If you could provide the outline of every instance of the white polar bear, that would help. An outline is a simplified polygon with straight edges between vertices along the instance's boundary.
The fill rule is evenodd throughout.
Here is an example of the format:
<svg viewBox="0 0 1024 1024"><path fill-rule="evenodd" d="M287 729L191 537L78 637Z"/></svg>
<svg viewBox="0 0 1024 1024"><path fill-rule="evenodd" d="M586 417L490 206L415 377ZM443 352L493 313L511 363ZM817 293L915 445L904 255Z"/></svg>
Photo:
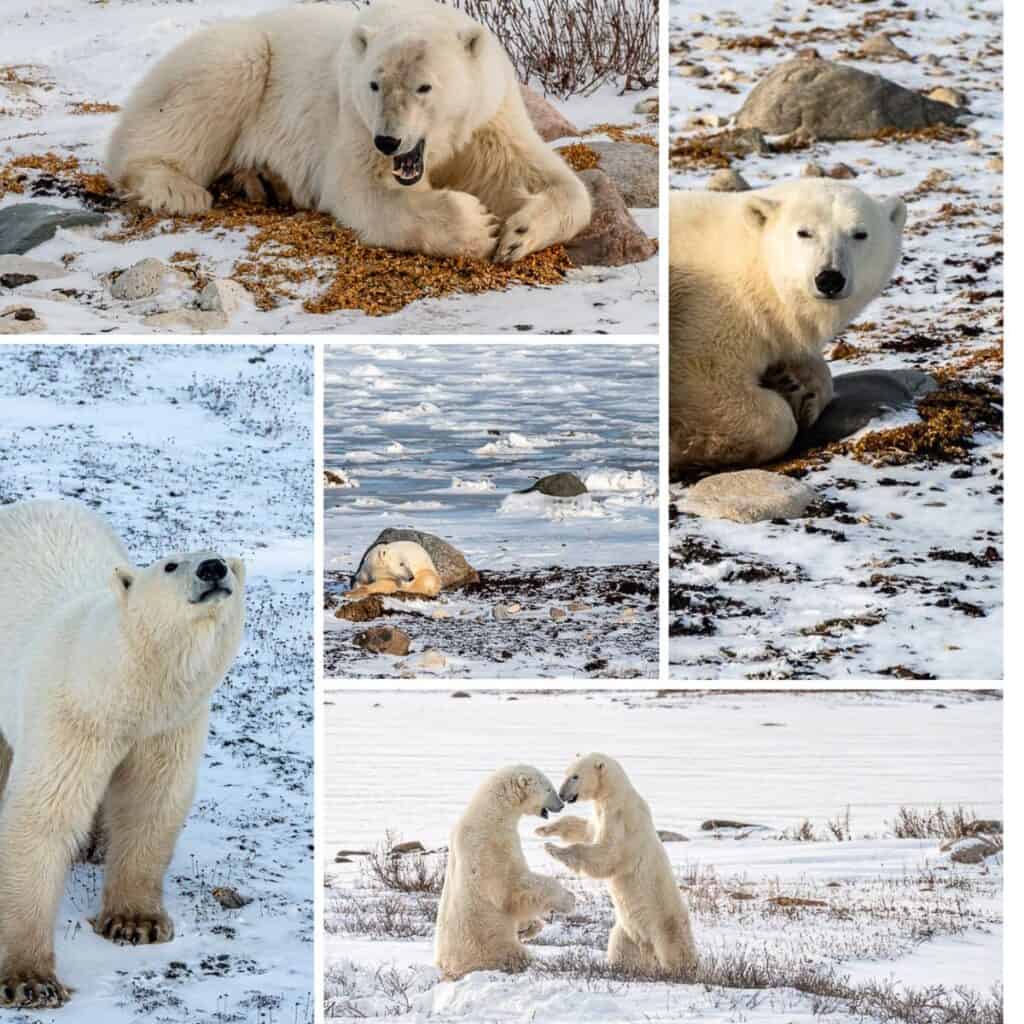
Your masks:
<svg viewBox="0 0 1024 1024"><path fill-rule="evenodd" d="M529 120L512 64L494 34L461 12L433 0L379 0L361 11L347 5L296 7L208 28L182 43L150 71L126 103L108 151L108 175L145 206L181 215L210 208L212 181L233 174L250 194L261 192L261 174L297 206L326 211L372 246L427 253L510 261L575 236L590 222L591 202L584 184L558 155L543 142Z"/></svg>
<svg viewBox="0 0 1024 1024"><path fill-rule="evenodd" d="M399 541L392 543L375 545L364 556L355 578L355 585L345 596L359 599L372 594L402 592L434 597L441 592L441 579L429 554L419 543L408 541Z"/></svg>
<svg viewBox="0 0 1024 1024"><path fill-rule="evenodd" d="M569 914L575 906L573 894L552 879L530 872L522 851L518 829L519 819L526 814L546 818L564 807L550 782L537 768L519 764L496 771L482 784L452 832L444 884L436 923L435 962L446 978L456 979L472 971L493 969L516 971L524 969L530 959L521 941L537 934L543 926L543 917L553 912Z"/></svg>
<svg viewBox="0 0 1024 1024"><path fill-rule="evenodd" d="M69 863L88 838L99 809L108 841L102 908L92 922L95 932L117 943L140 944L170 941L174 927L163 906L163 878L193 797L196 773L206 738L210 696L232 663L240 643L244 613L244 563L209 551L169 556L144 569L136 569L116 535L101 517L77 502L31 501L0 508L0 666L0 958L0 1007L56 1007L71 995L57 978L53 942L55 921Z"/></svg>
<svg viewBox="0 0 1024 1024"><path fill-rule="evenodd" d="M755 466L785 454L801 426L810 426L832 398L832 379L821 350L885 288L898 262L906 209L901 198L877 200L851 185L831 180L802 179L747 193L673 192L670 210L670 466L673 479L692 467Z"/></svg>
<svg viewBox="0 0 1024 1024"><path fill-rule="evenodd" d="M646 975L692 976L698 960L688 909L654 825L649 807L630 782L620 764L604 754L592 753L579 760L569 768L558 795L567 803L590 800L596 804L593 824L572 815L536 830L538 835L558 837L574 845L560 847L548 842L544 850L574 872L605 881L617 916L609 939L607 955L609 964Z"/></svg>

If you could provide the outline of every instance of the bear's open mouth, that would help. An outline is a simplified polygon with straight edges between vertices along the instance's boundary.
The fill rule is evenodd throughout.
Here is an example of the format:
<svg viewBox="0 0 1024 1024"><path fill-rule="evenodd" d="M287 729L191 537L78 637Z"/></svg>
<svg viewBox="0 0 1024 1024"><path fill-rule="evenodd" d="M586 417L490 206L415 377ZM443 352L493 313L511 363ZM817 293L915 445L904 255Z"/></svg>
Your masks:
<svg viewBox="0 0 1024 1024"><path fill-rule="evenodd" d="M421 139L412 150L402 155L393 158L393 173L395 178L401 185L410 186L416 184L422 177L424 169L423 156L425 145L425 140Z"/></svg>
<svg viewBox="0 0 1024 1024"><path fill-rule="evenodd" d="M204 603L218 594L229 598L232 594L231 589L220 585L215 585L204 592L194 603Z"/></svg>

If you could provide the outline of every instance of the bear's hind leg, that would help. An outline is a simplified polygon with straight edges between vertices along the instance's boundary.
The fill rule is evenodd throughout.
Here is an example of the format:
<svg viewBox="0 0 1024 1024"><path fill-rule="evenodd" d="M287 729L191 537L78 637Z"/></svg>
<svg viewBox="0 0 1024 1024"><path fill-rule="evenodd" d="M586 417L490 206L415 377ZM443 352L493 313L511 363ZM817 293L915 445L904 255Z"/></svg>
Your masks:
<svg viewBox="0 0 1024 1024"><path fill-rule="evenodd" d="M671 918L662 924L653 938L653 949L659 969L672 976L692 976L697 966L698 956L688 915L682 918Z"/></svg>
<svg viewBox="0 0 1024 1024"><path fill-rule="evenodd" d="M174 937L174 926L163 905L163 881L178 838L193 801L197 769L206 740L208 713L204 711L195 721L177 731L146 740L136 745L115 771L107 796L105 818L108 834L106 877L101 911L92 921L94 932L118 944L135 945L168 942Z"/></svg>
<svg viewBox="0 0 1024 1024"><path fill-rule="evenodd" d="M237 140L262 103L270 64L269 43L265 34L245 25L218 25L186 41L154 67L131 95L111 140L107 161L109 176L127 192L127 198L149 208L177 215L190 215L208 210L213 202L208 187L219 175L244 168L231 167L231 154Z"/></svg>
<svg viewBox="0 0 1024 1024"><path fill-rule="evenodd" d="M607 949L607 961L610 966L615 967L629 974L637 972L646 972L648 967L646 960L639 946L633 941L620 923L616 922L610 933Z"/></svg>
<svg viewBox="0 0 1024 1024"><path fill-rule="evenodd" d="M441 583L440 578L434 570L425 569L418 572L410 583L399 588L404 592L431 597L435 597L441 592Z"/></svg>

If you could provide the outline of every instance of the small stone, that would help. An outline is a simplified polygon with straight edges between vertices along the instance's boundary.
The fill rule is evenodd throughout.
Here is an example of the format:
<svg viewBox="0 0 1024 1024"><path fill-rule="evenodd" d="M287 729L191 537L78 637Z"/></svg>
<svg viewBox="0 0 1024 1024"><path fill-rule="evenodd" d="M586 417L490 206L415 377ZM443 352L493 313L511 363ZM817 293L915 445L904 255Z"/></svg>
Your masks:
<svg viewBox="0 0 1024 1024"><path fill-rule="evenodd" d="M408 654L410 646L410 638L406 633L397 627L385 626L375 626L357 635L354 639L355 644L361 648L371 653L386 654L400 656Z"/></svg>
<svg viewBox="0 0 1024 1024"><path fill-rule="evenodd" d="M687 842L690 840L684 835L675 831L658 829L657 834L663 843L676 842Z"/></svg>
<svg viewBox="0 0 1024 1024"><path fill-rule="evenodd" d="M944 103L957 108L965 108L967 105L967 97L965 93L958 89L942 86L931 90L927 95L928 98L937 102Z"/></svg>
<svg viewBox="0 0 1024 1024"><path fill-rule="evenodd" d="M518 606L513 605L498 604L494 606L492 613L495 620L504 621L511 619L518 611Z"/></svg>
<svg viewBox="0 0 1024 1024"><path fill-rule="evenodd" d="M459 690L461 691L456 691L451 694L451 699L469 699L472 697L468 692Z"/></svg>
<svg viewBox="0 0 1024 1024"><path fill-rule="evenodd" d="M812 161L805 165L803 172L803 177L822 178L826 177L826 169L821 165Z"/></svg>
<svg viewBox="0 0 1024 1024"><path fill-rule="evenodd" d="M567 618L567 613L564 609L557 607L552 607L549 612L550 618L554 621L561 621Z"/></svg>
<svg viewBox="0 0 1024 1024"><path fill-rule="evenodd" d="M731 168L722 168L715 172L708 181L707 190L715 192L739 192L751 190L751 186L740 173Z"/></svg>
<svg viewBox="0 0 1024 1024"><path fill-rule="evenodd" d="M364 622L380 617L385 613L381 598L377 595L370 595L359 600L346 602L335 611L336 618L354 622Z"/></svg>
<svg viewBox="0 0 1024 1024"><path fill-rule="evenodd" d="M143 259L121 273L111 284L111 294L117 299L131 301L152 296L159 292L170 269L161 261L153 257Z"/></svg>
<svg viewBox="0 0 1024 1024"><path fill-rule="evenodd" d="M830 178L840 180L849 180L858 177L858 172L846 163L837 163L828 170L827 175Z"/></svg>
<svg viewBox="0 0 1024 1024"><path fill-rule="evenodd" d="M31 284L38 280L37 276L32 274L14 273L8 273L0 275L0 284L5 288L14 289L26 284Z"/></svg>
<svg viewBox="0 0 1024 1024"><path fill-rule="evenodd" d="M621 612L620 621L627 622L633 622L636 618L636 609L632 607L624 607Z"/></svg>
<svg viewBox="0 0 1024 1024"><path fill-rule="evenodd" d="M584 603L579 601L574 601L568 604L569 611L575 613L586 613L592 611L591 607Z"/></svg>
<svg viewBox="0 0 1024 1024"><path fill-rule="evenodd" d="M736 821L728 819L710 819L703 822L700 827L702 831L714 831L720 829L759 829L764 828L764 826Z"/></svg>
<svg viewBox="0 0 1024 1024"><path fill-rule="evenodd" d="M427 650L415 663L417 667L429 670L439 670L444 668L447 664L447 658L441 652L434 650Z"/></svg>
<svg viewBox="0 0 1024 1024"><path fill-rule="evenodd" d="M404 841L391 847L388 853L392 856L400 856L417 853L425 853L426 849L420 841Z"/></svg>
<svg viewBox="0 0 1024 1024"><path fill-rule="evenodd" d="M324 483L325 487L334 488L346 488L344 489L358 488L360 485L358 481L352 478L343 470L338 470L324 469Z"/></svg>
<svg viewBox="0 0 1024 1024"><path fill-rule="evenodd" d="M211 890L212 895L223 908L233 910L240 909L253 902L252 898L242 896L238 891L230 887L216 887Z"/></svg>
<svg viewBox="0 0 1024 1024"><path fill-rule="evenodd" d="M641 100L636 103L633 109L633 113L644 115L657 115L659 112L659 100L658 96L653 96Z"/></svg>
<svg viewBox="0 0 1024 1024"><path fill-rule="evenodd" d="M986 164L986 169L992 172L1000 174L1004 173L1004 161L1002 157L992 157Z"/></svg>
<svg viewBox="0 0 1024 1024"><path fill-rule="evenodd" d="M198 302L199 308L203 310L222 313L230 317L243 308L252 306L252 300L247 290L239 283L230 279L216 279L208 283L200 294Z"/></svg>
<svg viewBox="0 0 1024 1024"><path fill-rule="evenodd" d="M780 518L794 518L802 515L817 496L815 491L800 481L761 469L751 469L716 474L704 478L687 490L679 503L681 510L704 518L725 519L741 523L751 523Z"/></svg>
<svg viewBox="0 0 1024 1024"><path fill-rule="evenodd" d="M16 321L23 322L33 321L38 318L34 310L28 307L23 307L14 311L13 317Z"/></svg>
<svg viewBox="0 0 1024 1024"><path fill-rule="evenodd" d="M883 56L901 60L912 60L911 55L894 43L889 35L882 31L865 39L860 48L861 55L867 57Z"/></svg>
<svg viewBox="0 0 1024 1024"><path fill-rule="evenodd" d="M433 612L431 617L435 620L442 620L450 617L450 613L443 609L437 609Z"/></svg>
<svg viewBox="0 0 1024 1024"><path fill-rule="evenodd" d="M694 78L701 78L708 77L710 73L705 66L687 61L682 61L677 66L678 73L683 77Z"/></svg>

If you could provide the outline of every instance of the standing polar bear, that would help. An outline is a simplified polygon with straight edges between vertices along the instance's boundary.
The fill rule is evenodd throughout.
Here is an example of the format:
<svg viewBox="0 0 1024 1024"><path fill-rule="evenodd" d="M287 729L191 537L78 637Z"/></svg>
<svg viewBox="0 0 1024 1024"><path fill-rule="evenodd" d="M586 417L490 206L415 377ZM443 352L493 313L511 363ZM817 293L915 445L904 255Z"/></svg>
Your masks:
<svg viewBox="0 0 1024 1024"><path fill-rule="evenodd" d="M853 186L832 180L802 179L746 193L674 192L670 201L670 470L673 478L692 468L759 465L784 455L800 428L813 424L832 397L832 379L821 350L885 288L898 262L906 210L901 198L876 200Z"/></svg>
<svg viewBox="0 0 1024 1024"><path fill-rule="evenodd" d="M633 787L620 764L608 756L594 752L578 760L569 769L558 796L567 803L592 800L596 806L594 823L572 815L536 830L537 835L558 837L572 845L562 847L546 842L544 850L575 873L604 880L615 909L616 921L609 938L607 958L610 965L649 975L691 976L696 967L698 958L687 907L674 876L665 848L655 829L649 806Z"/></svg>
<svg viewBox="0 0 1024 1024"><path fill-rule="evenodd" d="M474 970L522 971L530 960L522 940L535 936L544 927L542 918L552 912L569 914L576 905L572 893L552 879L530 872L522 850L517 825L524 814L545 817L564 808L550 781L538 769L527 765L517 765L498 770L482 784L452 832L445 878L436 924L435 961L445 977L454 980Z"/></svg>
<svg viewBox="0 0 1024 1024"><path fill-rule="evenodd" d="M253 199L262 195L261 175L296 206L324 211L358 233L364 244L400 250L510 262L576 235L590 222L591 202L585 186L564 161L543 142L529 120L511 61L491 32L461 12L433 0L378 0L367 8L322 5L298 7L213 26L185 41L154 67L127 101L109 147L108 175L145 207L190 215L211 207L210 184L231 174Z"/></svg>
<svg viewBox="0 0 1024 1024"><path fill-rule="evenodd" d="M353 598L361 598L372 594L402 592L435 597L441 592L441 579L429 554L420 543L408 541L399 541L391 543L375 545L365 554L355 577L355 585L345 596Z"/></svg>
<svg viewBox="0 0 1024 1024"><path fill-rule="evenodd" d="M57 1007L71 994L57 978L53 943L55 922L69 864L86 840L99 810L108 843L102 907L92 923L95 932L116 943L139 944L170 941L174 927L163 906L163 878L193 797L197 770L206 738L210 696L236 657L244 623L244 563L207 551L169 556L144 569L135 568L119 539L101 517L76 502L31 501L0 508L0 666L0 958L0 1007Z"/></svg>

